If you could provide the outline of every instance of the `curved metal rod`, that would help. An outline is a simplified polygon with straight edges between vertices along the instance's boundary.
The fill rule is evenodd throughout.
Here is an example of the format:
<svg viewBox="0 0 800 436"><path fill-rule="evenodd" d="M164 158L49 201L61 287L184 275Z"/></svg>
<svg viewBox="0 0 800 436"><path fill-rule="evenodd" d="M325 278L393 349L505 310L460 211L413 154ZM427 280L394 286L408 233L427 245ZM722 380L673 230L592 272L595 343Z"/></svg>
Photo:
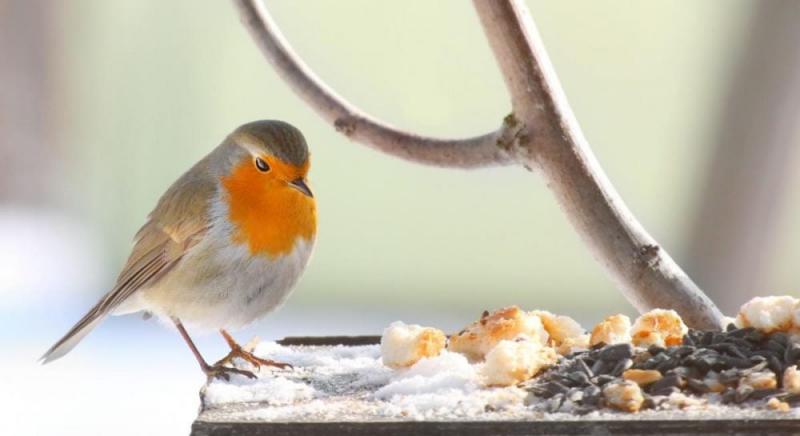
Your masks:
<svg viewBox="0 0 800 436"><path fill-rule="evenodd" d="M240 13L241 21L248 30L263 54L290 87L325 119L334 125L337 131L356 141L391 155L422 164L446 167L470 168L503 165L515 163L506 151L509 143L513 141L513 134L506 125L494 132L472 138L460 139L440 139L423 136L401 130L384 123L364 113L337 94L320 80L291 49L272 18L259 0L233 0Z"/></svg>

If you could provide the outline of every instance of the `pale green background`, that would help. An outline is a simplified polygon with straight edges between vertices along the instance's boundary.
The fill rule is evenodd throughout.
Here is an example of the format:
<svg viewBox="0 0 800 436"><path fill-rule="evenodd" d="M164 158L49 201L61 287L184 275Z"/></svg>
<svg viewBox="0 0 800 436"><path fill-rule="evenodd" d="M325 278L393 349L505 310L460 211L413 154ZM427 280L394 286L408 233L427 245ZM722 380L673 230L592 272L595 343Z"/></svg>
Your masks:
<svg viewBox="0 0 800 436"><path fill-rule="evenodd" d="M108 320L68 357L42 369L32 362L110 286L129 249L132 235L167 186L239 124L259 118L280 118L303 129L313 153L312 182L319 201L320 230L316 253L303 280L283 311L240 334L242 340L256 333L267 339L288 334L373 333L397 318L456 330L485 309L515 304L573 315L587 325L612 312L633 312L575 234L539 176L515 167L469 171L422 167L386 156L344 139L295 96L264 61L227 1L77 1L58 4L63 20L51 29L59 78L51 108L60 134L57 145L62 172L51 178L56 201L51 210L78 225L64 257L80 251L87 270L63 284L58 266L32 269L31 276L52 276L53 286L7 287L0 309L0 336L12 349L6 373L15 373L0 410L11 411L11 427L43 434L106 434L110 424L121 434L184 434L197 409L196 390L203 378L188 351L173 332L133 317ZM707 165L725 95L748 31L753 1L540 1L528 2L573 109L602 166L636 216L679 262L685 257L691 213ZM285 1L267 2L291 44L328 84L366 111L403 128L430 135L467 136L495 129L510 109L506 92L471 4L466 1ZM797 287L796 261L800 242L800 190L790 189L789 209L780 222L780 246L763 293L788 293ZM222 342L212 335L198 338L210 361L223 354ZM48 410L52 419L41 420L38 410Z"/></svg>
<svg viewBox="0 0 800 436"><path fill-rule="evenodd" d="M365 304L420 304L476 310L511 303L583 314L629 309L573 231L539 178L518 168L463 171L421 167L379 154L340 137L288 89L257 51L228 2L81 2L71 4L63 38L65 148L74 152L71 176L61 187L76 209L101 231L109 249L108 280L128 252L129 238L166 186L238 124L261 117L290 120L305 132L313 153L312 180L319 199L320 233L315 258L291 303L312 305L349 301ZM530 5L559 76L584 131L615 186L646 228L680 259L687 221L729 76L745 34L750 2L618 1L571 2L531 1ZM277 1L268 3L287 38L310 66L341 94L370 113L399 126L432 135L466 136L494 129L509 110L508 98L471 4L459 1L413 2L335 1L301 2ZM794 284L789 263L776 263L771 287L785 290Z"/></svg>

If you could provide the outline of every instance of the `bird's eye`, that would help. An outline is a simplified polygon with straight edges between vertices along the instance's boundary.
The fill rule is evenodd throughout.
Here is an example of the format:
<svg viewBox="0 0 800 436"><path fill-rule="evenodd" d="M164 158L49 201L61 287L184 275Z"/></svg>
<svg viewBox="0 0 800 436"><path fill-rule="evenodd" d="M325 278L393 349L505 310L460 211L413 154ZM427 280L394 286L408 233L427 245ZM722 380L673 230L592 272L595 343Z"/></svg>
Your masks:
<svg viewBox="0 0 800 436"><path fill-rule="evenodd" d="M270 168L267 162L261 158L260 157L256 157L255 162L255 164L258 170L262 172L267 172L271 169Z"/></svg>

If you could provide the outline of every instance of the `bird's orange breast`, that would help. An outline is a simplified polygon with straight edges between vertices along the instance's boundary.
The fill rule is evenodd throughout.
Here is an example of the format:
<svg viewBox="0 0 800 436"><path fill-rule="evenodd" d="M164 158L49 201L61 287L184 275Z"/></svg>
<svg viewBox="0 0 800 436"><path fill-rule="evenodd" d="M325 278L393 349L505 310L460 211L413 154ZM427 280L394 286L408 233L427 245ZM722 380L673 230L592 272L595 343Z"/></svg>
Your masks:
<svg viewBox="0 0 800 436"><path fill-rule="evenodd" d="M315 200L293 188L275 174L260 173L248 159L233 169L230 175L223 177L221 181L226 193L223 197L228 202L229 218L235 229L233 237L234 242L247 245L252 255L265 255L272 258L290 253L299 239L312 240L316 232L316 209ZM292 171L304 174L307 168L279 167L273 163L273 171L282 173L292 177Z"/></svg>

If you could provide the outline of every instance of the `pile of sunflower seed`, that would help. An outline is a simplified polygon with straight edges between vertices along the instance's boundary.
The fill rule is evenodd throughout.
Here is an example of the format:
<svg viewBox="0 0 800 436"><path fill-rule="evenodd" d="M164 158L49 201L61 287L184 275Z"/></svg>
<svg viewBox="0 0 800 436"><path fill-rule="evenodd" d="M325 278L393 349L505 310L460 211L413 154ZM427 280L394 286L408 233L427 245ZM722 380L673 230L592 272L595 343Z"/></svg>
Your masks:
<svg viewBox="0 0 800 436"><path fill-rule="evenodd" d="M550 412L566 412L582 414L610 407L609 401L603 392L605 387L615 383L623 383L625 373L653 374L656 381L641 383L642 409L660 409L673 394L679 393L694 397L714 397L719 403L751 405L774 398L792 407L800 405L800 394L787 392L782 385L782 376L787 367L800 363L800 344L791 342L787 334L780 332L765 334L753 328L738 328L730 324L725 332L691 330L684 336L682 346L638 348L626 343L610 345L599 344L591 349L570 354L539 376L522 385L529 393L528 403ZM763 387L751 382L756 376L770 381Z"/></svg>

